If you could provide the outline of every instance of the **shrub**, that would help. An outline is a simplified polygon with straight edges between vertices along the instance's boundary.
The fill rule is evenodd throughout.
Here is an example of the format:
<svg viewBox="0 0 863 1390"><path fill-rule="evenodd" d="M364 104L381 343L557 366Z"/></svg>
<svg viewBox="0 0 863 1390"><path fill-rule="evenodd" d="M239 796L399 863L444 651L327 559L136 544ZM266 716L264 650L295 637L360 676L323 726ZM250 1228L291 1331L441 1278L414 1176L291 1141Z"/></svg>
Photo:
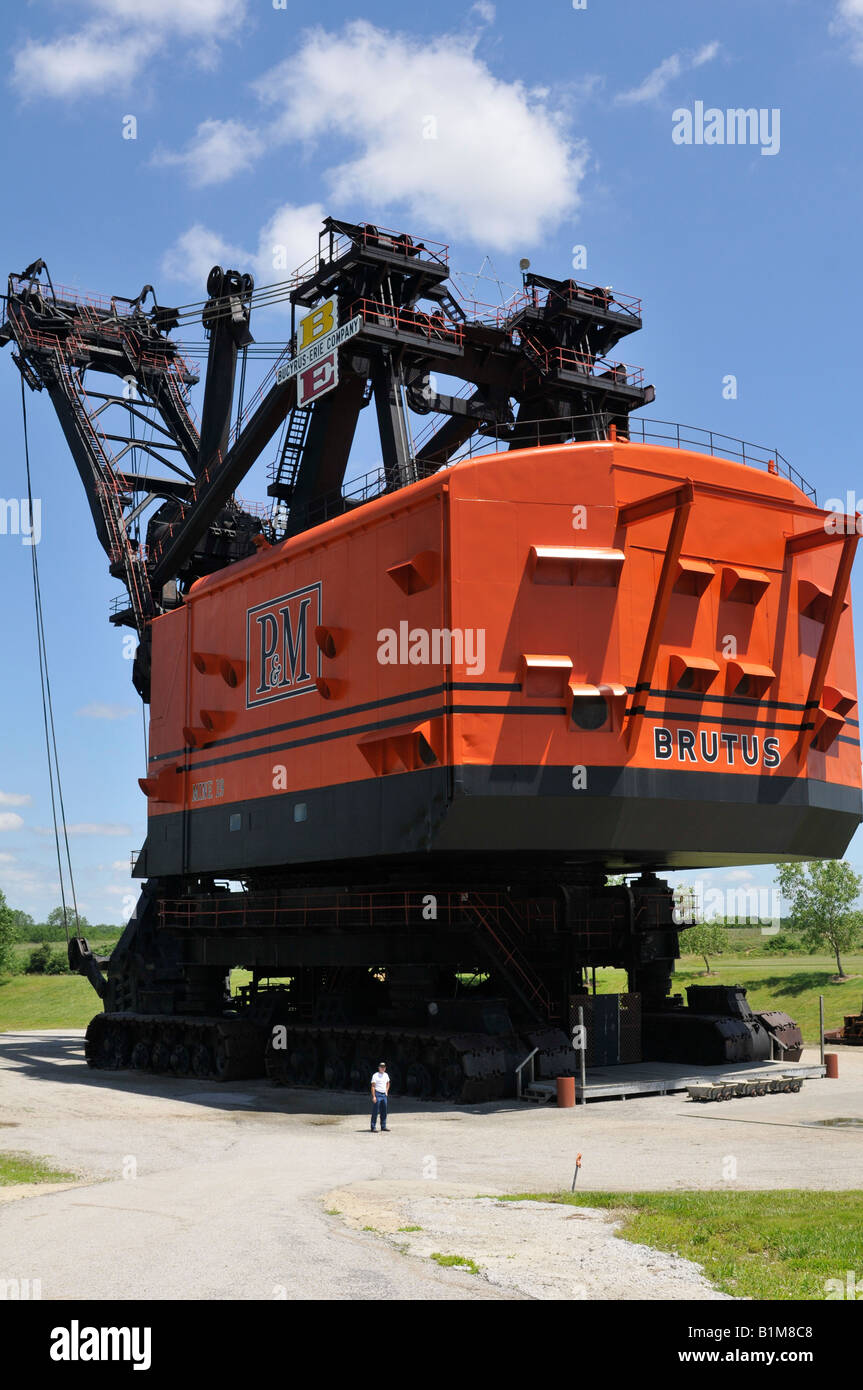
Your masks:
<svg viewBox="0 0 863 1390"><path fill-rule="evenodd" d="M61 951L53 952L48 942L44 942L30 954L25 974L48 974L52 975L68 973L68 965L65 952Z"/></svg>
<svg viewBox="0 0 863 1390"><path fill-rule="evenodd" d="M802 954L804 949L799 938L781 931L775 935L763 939L761 949L766 952L780 954Z"/></svg>

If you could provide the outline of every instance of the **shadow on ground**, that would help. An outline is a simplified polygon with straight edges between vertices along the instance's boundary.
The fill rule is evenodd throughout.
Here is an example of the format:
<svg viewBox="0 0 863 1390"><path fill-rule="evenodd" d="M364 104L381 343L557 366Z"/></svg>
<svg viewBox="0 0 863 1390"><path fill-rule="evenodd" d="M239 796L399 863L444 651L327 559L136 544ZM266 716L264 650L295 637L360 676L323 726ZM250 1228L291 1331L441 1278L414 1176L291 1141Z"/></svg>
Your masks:
<svg viewBox="0 0 863 1390"><path fill-rule="evenodd" d="M50 1034L40 1033L0 1033L0 1063L26 1073L32 1079L171 1100L181 1104L206 1106L225 1111L340 1117L368 1115L370 1106L363 1093L309 1088L274 1086L263 1077L223 1083L131 1071L99 1071L89 1068L85 1060L83 1031ZM462 1106L393 1095L391 1115L428 1114L457 1121L464 1115L491 1114L524 1107L514 1100Z"/></svg>

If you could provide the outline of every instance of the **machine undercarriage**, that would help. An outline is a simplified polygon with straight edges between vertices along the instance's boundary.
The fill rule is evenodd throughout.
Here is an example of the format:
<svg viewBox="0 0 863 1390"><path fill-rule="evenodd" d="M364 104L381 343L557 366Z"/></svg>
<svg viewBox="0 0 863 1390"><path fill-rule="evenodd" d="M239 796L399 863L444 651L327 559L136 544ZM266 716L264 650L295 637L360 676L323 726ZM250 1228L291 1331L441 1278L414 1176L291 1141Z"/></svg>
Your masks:
<svg viewBox="0 0 863 1390"><path fill-rule="evenodd" d="M680 1056L702 1064L799 1057L800 1032L784 1013L752 1015L742 991L690 990L690 1008L668 993L679 948L672 891L651 873L627 885L604 885L603 878L490 887L461 869L429 891L428 873L421 885L394 881L350 887L271 876L236 893L212 885L150 882L108 968L104 989L105 1013L94 1018L87 1033L87 1059L91 1066L233 1080L265 1074L276 1084L364 1090L378 1061L385 1057L395 1089L419 1098L478 1103L514 1094L516 1066L537 1048L539 1076L575 1074L579 1062L571 1042L579 1006L591 1003L589 971L614 965L627 971L629 1008L635 999L645 1030L629 1040L628 1055L608 1060L672 1060ZM229 971L239 965L252 979L230 994Z"/></svg>

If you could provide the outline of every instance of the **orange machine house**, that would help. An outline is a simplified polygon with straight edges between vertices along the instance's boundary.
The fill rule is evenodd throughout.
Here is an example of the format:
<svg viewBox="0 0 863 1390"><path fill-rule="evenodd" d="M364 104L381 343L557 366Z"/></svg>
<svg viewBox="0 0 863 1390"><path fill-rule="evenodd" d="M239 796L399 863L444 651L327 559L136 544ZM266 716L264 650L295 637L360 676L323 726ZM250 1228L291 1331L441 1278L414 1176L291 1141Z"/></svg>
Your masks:
<svg viewBox="0 0 863 1390"><path fill-rule="evenodd" d="M528 450L471 459L196 582L184 607L155 621L148 838L141 874L233 873L320 861L489 859L596 863L619 870L687 868L842 854L859 812L860 763L847 559L856 537L825 529L825 517L788 479L681 450L618 441Z"/></svg>

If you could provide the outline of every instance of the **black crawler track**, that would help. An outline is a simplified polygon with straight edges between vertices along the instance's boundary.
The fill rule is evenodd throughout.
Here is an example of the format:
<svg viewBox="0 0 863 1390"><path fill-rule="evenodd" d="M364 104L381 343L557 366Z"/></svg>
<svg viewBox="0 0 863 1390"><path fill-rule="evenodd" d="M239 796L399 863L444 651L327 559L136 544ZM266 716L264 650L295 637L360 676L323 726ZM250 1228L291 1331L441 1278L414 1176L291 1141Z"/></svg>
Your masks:
<svg viewBox="0 0 863 1390"><path fill-rule="evenodd" d="M448 1034L374 1026L354 1028L305 1025L266 1026L247 1019L109 1013L97 1015L86 1030L85 1053L88 1066L102 1070L126 1070L227 1081L259 1077L265 1074L275 1085L366 1091L379 1061L386 1058L394 1092L420 1099L440 1099L464 1104L495 1100L511 1093L515 1066L525 1051L515 1034L501 1038L478 1034Z"/></svg>
<svg viewBox="0 0 863 1390"><path fill-rule="evenodd" d="M85 1054L88 1066L108 1070L130 1070L227 1081L256 1077L262 1075L265 1031L262 1026L243 1019L109 1013L97 1015L88 1026L85 1042Z"/></svg>
<svg viewBox="0 0 863 1390"><path fill-rule="evenodd" d="M275 1084L366 1091L379 1062L385 1059L394 1092L420 1099L439 1099L469 1104L498 1099L511 1092L514 1068L524 1051L515 1035L501 1038L480 1034L446 1034L417 1029L371 1027L359 1028L288 1025L274 1027L266 1045L265 1066L267 1075Z"/></svg>

